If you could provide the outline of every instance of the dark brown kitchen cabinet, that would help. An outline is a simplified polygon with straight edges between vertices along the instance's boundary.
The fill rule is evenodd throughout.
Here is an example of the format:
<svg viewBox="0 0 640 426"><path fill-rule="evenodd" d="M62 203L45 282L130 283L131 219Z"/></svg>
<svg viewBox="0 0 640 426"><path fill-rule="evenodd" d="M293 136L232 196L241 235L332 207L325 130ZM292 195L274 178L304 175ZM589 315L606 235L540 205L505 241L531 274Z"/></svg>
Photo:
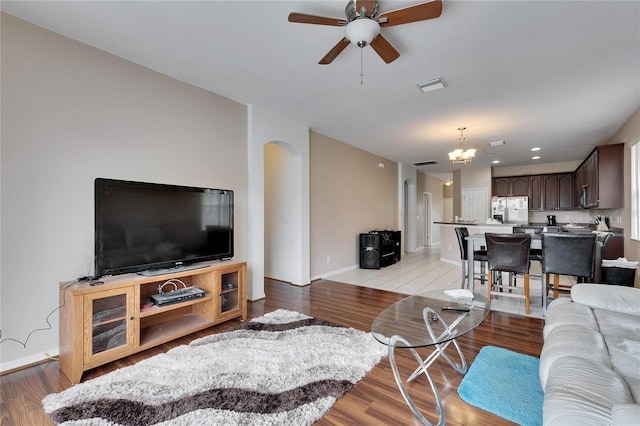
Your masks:
<svg viewBox="0 0 640 426"><path fill-rule="evenodd" d="M597 146L578 168L575 173L574 198L574 204L578 207L607 209L624 207L624 182L623 178L624 156L624 143Z"/></svg>
<svg viewBox="0 0 640 426"><path fill-rule="evenodd" d="M573 210L573 173L565 173L563 174L556 174L543 176L543 189L544 197L543 210Z"/></svg>
<svg viewBox="0 0 640 426"><path fill-rule="evenodd" d="M573 180L574 178L572 173L567 173L563 174L558 174L558 210L573 210L573 187L574 189Z"/></svg>
<svg viewBox="0 0 640 426"><path fill-rule="evenodd" d="M551 175L546 175L542 177L543 186L542 190L543 194L543 210L558 210L558 176L554 174Z"/></svg>
<svg viewBox="0 0 640 426"><path fill-rule="evenodd" d="M520 176L511 178L512 196L527 196L529 188L529 176Z"/></svg>
<svg viewBox="0 0 640 426"><path fill-rule="evenodd" d="M558 173L560 174L536 175L529 176L529 210L534 211L569 210L573 209L573 173Z"/></svg>
<svg viewBox="0 0 640 426"><path fill-rule="evenodd" d="M529 179L529 211L542 211L543 207L542 176L540 175L532 175Z"/></svg>
<svg viewBox="0 0 640 426"><path fill-rule="evenodd" d="M602 255L602 259L613 260L624 257L624 236L619 235L615 235L610 242Z"/></svg>
<svg viewBox="0 0 640 426"><path fill-rule="evenodd" d="M510 179L507 177L502 177L498 178L493 178L493 195L501 197L508 196L510 191Z"/></svg>
<svg viewBox="0 0 640 426"><path fill-rule="evenodd" d="M529 191L529 176L516 176L514 177L497 177L493 179L493 195L498 196L527 196Z"/></svg>

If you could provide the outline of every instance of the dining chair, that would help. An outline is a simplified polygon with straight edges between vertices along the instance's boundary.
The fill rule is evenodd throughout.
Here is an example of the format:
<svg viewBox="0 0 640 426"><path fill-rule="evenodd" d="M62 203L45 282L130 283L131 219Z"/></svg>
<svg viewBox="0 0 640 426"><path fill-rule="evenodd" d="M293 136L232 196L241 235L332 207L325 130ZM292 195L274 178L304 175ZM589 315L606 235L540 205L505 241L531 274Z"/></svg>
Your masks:
<svg viewBox="0 0 640 426"><path fill-rule="evenodd" d="M522 233L508 234L486 233L485 236L487 251L487 258L489 277L487 288L487 297L489 300L493 296L500 296L524 298L525 302L525 310L526 314L530 314L530 300L529 267L530 265L529 254L531 242L531 235ZM505 286L497 280L494 273L506 272L516 274L522 274L524 277L524 287L522 293L515 291L511 285ZM499 291L506 287L511 291L507 292Z"/></svg>
<svg viewBox="0 0 640 426"><path fill-rule="evenodd" d="M595 261L593 279L593 283L602 283L602 270L601 266L605 251L613 239L614 235L614 232L598 231L592 231L596 236L596 246Z"/></svg>
<svg viewBox="0 0 640 426"><path fill-rule="evenodd" d="M465 282L469 283L468 278L467 264L468 258L468 242L467 238L469 234L467 227L456 227L455 230L459 246L462 264L462 277L461 288L465 288ZM480 261L480 273L476 275L483 285L487 278L485 270L487 259L487 251L483 249L478 250L474 250L474 261Z"/></svg>
<svg viewBox="0 0 640 426"><path fill-rule="evenodd" d="M559 275L574 276L578 282L589 279L594 276L596 245L596 233L573 233L563 232L561 233L545 233L541 234L543 286L543 305L546 310L547 293L553 290L553 297L557 298L560 292L570 292L571 284L559 284ZM552 285L547 278L551 274L555 275Z"/></svg>

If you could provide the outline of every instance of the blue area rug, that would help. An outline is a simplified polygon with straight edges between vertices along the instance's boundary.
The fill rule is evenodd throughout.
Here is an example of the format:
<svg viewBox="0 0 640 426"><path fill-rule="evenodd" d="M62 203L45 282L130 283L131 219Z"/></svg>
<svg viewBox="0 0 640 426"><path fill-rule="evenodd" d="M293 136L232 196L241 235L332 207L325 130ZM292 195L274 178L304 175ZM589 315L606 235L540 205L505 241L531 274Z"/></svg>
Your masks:
<svg viewBox="0 0 640 426"><path fill-rule="evenodd" d="M482 348L463 379L458 390L459 396L466 402L477 407L518 424L528 426L542 425L543 392L539 378L539 358L521 354L501 348L491 346L487 346Z"/></svg>

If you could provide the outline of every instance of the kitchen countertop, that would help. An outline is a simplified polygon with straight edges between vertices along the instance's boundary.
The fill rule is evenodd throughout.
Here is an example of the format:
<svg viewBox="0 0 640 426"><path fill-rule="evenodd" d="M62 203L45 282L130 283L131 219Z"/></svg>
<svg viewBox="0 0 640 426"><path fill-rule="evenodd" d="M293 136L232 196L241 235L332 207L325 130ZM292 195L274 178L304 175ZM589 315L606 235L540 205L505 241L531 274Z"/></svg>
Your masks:
<svg viewBox="0 0 640 426"><path fill-rule="evenodd" d="M435 224L448 225L463 226L461 225L468 226L505 226L512 227L517 225L511 224L501 224L503 223L492 224L473 222L474 223L458 222L434 222Z"/></svg>
<svg viewBox="0 0 640 426"><path fill-rule="evenodd" d="M476 222L472 223L458 222L444 222L441 221L433 223L442 225L465 226L469 227L472 226L493 226L516 227L544 227L548 225L544 222L536 222L530 223L526 225L522 224L500 224L502 223L494 224L480 223ZM611 227L609 232L613 232L615 236L624 236L624 229ZM582 227L589 228L589 230L594 231L596 225L587 223L572 223L572 225L576 225ZM563 226L570 225L569 223L557 223L556 227L562 228ZM582 228L576 228L576 232L584 232L587 230ZM570 230L565 232L571 232Z"/></svg>

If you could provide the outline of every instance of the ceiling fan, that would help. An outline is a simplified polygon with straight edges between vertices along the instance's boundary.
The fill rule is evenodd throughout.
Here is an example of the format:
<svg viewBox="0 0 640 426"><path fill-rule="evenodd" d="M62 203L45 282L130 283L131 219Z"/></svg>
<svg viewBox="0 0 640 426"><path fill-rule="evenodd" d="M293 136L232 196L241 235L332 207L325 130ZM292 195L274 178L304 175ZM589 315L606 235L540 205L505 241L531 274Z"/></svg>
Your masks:
<svg viewBox="0 0 640 426"><path fill-rule="evenodd" d="M436 18L441 15L442 7L442 0L435 0L384 13L379 13L379 2L375 0L350 0L345 9L346 19L342 19L317 16L293 12L288 17L288 22L335 26L346 26L344 37L320 60L319 64L325 65L330 63L351 43L361 48L370 45L386 63L390 63L400 56L399 52L379 33L381 28L409 23Z"/></svg>

